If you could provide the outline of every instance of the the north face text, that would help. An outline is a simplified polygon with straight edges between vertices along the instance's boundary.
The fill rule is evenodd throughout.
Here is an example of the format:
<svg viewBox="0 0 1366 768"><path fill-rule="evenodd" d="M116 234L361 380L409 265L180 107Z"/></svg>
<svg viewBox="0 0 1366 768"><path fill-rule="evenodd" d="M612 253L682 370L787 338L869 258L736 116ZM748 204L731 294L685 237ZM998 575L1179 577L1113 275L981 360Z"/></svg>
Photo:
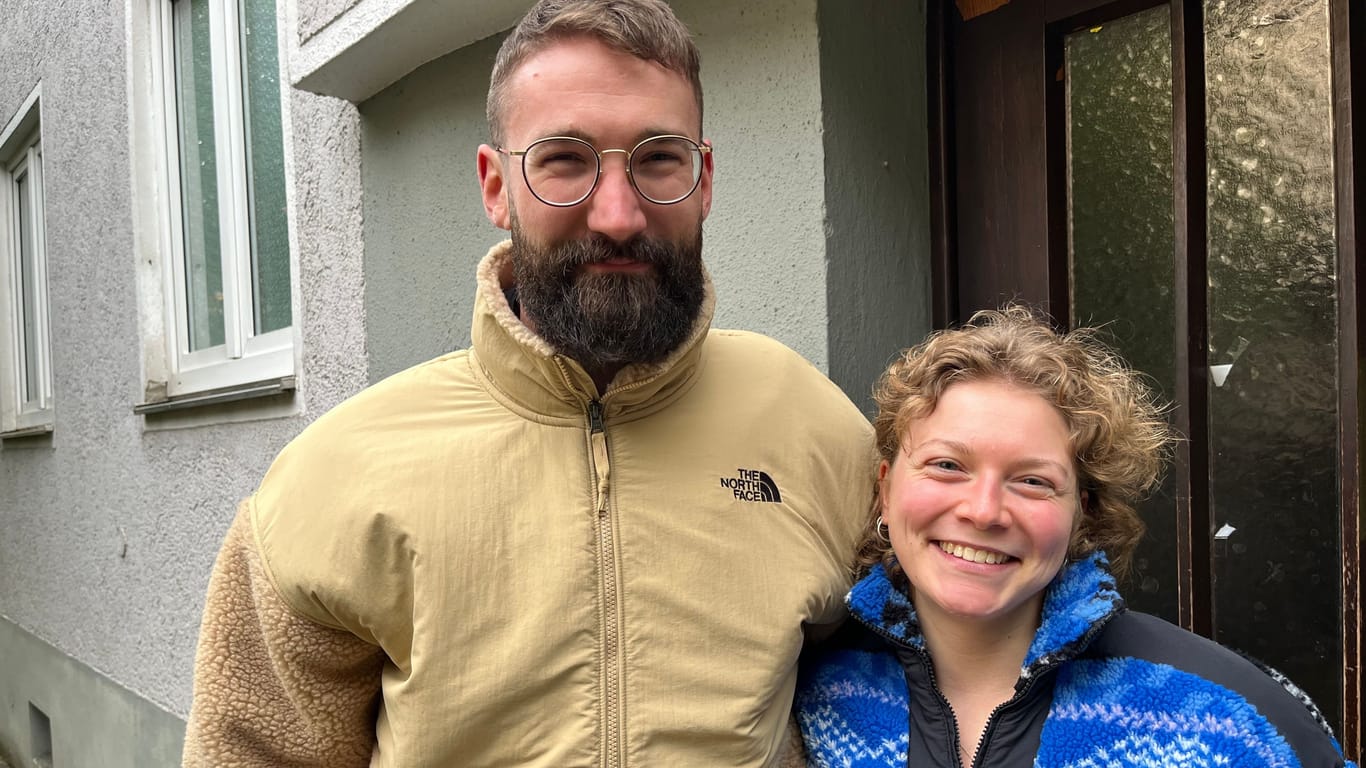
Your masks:
<svg viewBox="0 0 1366 768"><path fill-rule="evenodd" d="M769 475L763 471L739 468L736 477L720 477L720 483L722 487L732 492L735 499L743 501L764 502L781 502L781 497L778 487Z"/></svg>

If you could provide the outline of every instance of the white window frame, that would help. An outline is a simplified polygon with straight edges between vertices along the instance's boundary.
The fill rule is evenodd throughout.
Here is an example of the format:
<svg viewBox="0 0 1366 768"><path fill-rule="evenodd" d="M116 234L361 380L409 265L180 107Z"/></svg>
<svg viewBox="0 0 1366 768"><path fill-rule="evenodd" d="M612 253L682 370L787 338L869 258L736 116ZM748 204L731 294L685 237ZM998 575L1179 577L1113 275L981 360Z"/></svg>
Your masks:
<svg viewBox="0 0 1366 768"><path fill-rule="evenodd" d="M171 398L280 380L292 381L296 369L295 324L262 334L255 333L253 274L245 155L247 142L242 94L239 5L238 0L215 0L211 6L210 27L217 174L224 319L224 344L191 352L189 328L176 94L172 0L155 0L149 14L151 59L152 99L161 116L154 129L161 147L162 229L161 243L165 349L166 397ZM291 253L291 297L296 273Z"/></svg>
<svg viewBox="0 0 1366 768"><path fill-rule="evenodd" d="M28 96L16 114L0 132L0 270L3 274L0 293L0 438L51 432L55 421L48 295L40 105L42 88L40 83ZM31 314L33 318L36 350L27 350L23 328L25 311L22 280L25 269L20 243L20 201L16 190L18 177L27 177L30 198L28 227L32 240L32 263L27 266L34 279ZM34 378L38 391L24 396L29 377ZM37 370L29 371L30 355Z"/></svg>

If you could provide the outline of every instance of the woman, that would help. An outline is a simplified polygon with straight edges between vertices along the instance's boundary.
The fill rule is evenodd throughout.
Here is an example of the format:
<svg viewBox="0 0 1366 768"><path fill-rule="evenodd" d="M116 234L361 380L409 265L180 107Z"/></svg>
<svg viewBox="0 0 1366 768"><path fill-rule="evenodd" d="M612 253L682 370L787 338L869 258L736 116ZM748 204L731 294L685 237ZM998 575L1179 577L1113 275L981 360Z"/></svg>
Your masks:
<svg viewBox="0 0 1366 768"><path fill-rule="evenodd" d="M879 499L862 556L867 573L846 598L854 620L806 665L798 695L798 716L810 762L818 766L920 766L1012 768L1016 766L1344 766L1342 752L1313 704L1292 684L1230 651L1156 618L1126 610L1111 573L1124 573L1144 528L1132 504L1156 482L1173 438L1152 395L1141 379L1083 330L1061 335L1021 307L977 314L967 327L935 334L892 364L878 385Z"/></svg>

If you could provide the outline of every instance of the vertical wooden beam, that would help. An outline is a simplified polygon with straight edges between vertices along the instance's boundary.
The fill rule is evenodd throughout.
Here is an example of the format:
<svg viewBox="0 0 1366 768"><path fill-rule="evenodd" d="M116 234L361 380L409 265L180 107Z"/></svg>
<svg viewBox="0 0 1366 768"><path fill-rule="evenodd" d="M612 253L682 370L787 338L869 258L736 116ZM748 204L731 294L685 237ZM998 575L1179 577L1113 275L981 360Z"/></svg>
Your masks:
<svg viewBox="0 0 1366 768"><path fill-rule="evenodd" d="M955 184L952 163L954 148L951 57L947 53L950 47L950 30L947 16L954 14L945 4L931 0L927 4L927 94L929 137L929 193L931 238L931 323L934 328L942 329L959 320L956 256Z"/></svg>
<svg viewBox="0 0 1366 768"><path fill-rule="evenodd" d="M1177 458L1178 570L1179 612L1181 625L1207 637L1213 636L1209 494L1207 342L1206 213L1205 77L1202 3L1198 0L1171 0L1173 83L1173 151L1176 299L1176 349L1177 363L1175 427L1187 438L1178 445Z"/></svg>
<svg viewBox="0 0 1366 768"><path fill-rule="evenodd" d="M1054 23L1046 26L1044 37L1043 75L1045 102L1045 158L1047 213L1047 282L1049 311L1061 329L1072 326L1071 307L1071 242L1069 224L1070 216L1067 91L1065 37L1068 30L1065 25Z"/></svg>
<svg viewBox="0 0 1366 768"><path fill-rule="evenodd" d="M1356 203L1362 172L1355 162L1355 149L1360 146L1366 130L1355 118L1353 92L1359 93L1366 79L1362 74L1366 54L1362 14L1353 10L1351 0L1329 0L1332 75L1338 267L1339 385L1339 496L1340 500L1342 576L1342 744L1346 753L1360 759L1362 744L1362 650L1361 645L1363 598L1360 574L1362 528L1360 445L1362 427L1360 401L1363 394L1360 366L1366 355L1360 308L1363 297L1360 276L1362 257L1357 235L1363 231L1363 207Z"/></svg>

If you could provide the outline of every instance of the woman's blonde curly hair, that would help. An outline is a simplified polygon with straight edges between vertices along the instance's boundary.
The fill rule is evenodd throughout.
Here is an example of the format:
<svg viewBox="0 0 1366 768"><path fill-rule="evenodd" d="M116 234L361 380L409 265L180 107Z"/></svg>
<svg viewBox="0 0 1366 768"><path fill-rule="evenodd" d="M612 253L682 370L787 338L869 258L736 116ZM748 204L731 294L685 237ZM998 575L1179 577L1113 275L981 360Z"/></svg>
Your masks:
<svg viewBox="0 0 1366 768"><path fill-rule="evenodd" d="M1081 491L1087 491L1087 504L1067 550L1069 559L1078 559L1104 549L1117 576L1125 576L1145 527L1133 506L1158 483L1175 438L1164 417L1164 408L1144 379L1097 338L1095 329L1084 328L1065 333L1056 332L1042 315L1015 303L999 310L979 311L963 327L936 332L919 344L904 351L883 374L873 392L879 409L874 424L879 454L889 464L895 461L911 422L932 412L946 388L963 381L1000 381L1035 392L1056 407L1067 423ZM877 529L881 502L875 502L873 519L859 555L864 567L880 562L899 572L892 549Z"/></svg>

